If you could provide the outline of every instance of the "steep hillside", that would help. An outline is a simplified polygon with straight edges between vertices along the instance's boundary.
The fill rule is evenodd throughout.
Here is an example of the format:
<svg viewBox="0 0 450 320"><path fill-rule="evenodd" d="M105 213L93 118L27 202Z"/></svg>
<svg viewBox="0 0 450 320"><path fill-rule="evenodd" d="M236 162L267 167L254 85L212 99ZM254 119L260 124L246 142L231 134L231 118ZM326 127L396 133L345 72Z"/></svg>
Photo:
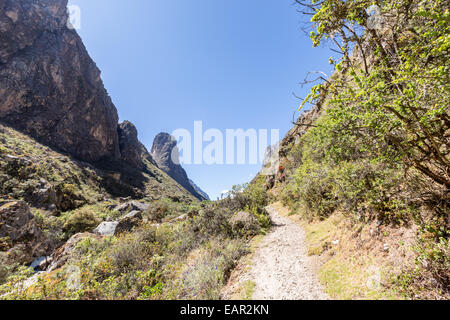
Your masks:
<svg viewBox="0 0 450 320"><path fill-rule="evenodd" d="M146 159L144 171L123 167L121 171L104 170L56 151L13 129L0 124L0 239L0 299L217 299L230 271L242 255L248 252L247 239L262 232L268 227L267 216L263 208L266 203L262 190L250 189L220 203L199 202L175 181ZM245 209L254 211L256 216L251 213L234 214ZM253 199L255 194L260 194L259 200Z"/></svg>
<svg viewBox="0 0 450 320"><path fill-rule="evenodd" d="M1 44L0 51L1 62L0 79L2 86L0 92L0 120L36 138L45 144L51 145L80 159L92 162L107 158L120 159L121 153L119 144L117 111L106 91L100 77L100 72L89 56L80 38L75 31L67 27L67 1L61 0L42 1L32 0L19 1L11 0L1 0L0 5Z"/></svg>
<svg viewBox="0 0 450 320"><path fill-rule="evenodd" d="M330 297L340 299L374 299L385 298L446 299L450 298L449 193L449 111L448 8L442 1L397 1L377 2L380 7L380 16L371 17L366 14L367 3L343 2L335 6L333 1L314 2L298 1L313 17L312 41L317 45L332 37L342 55L339 60L329 59L336 68L335 74L314 87L302 106L309 102L313 104L312 110L302 113L293 128L281 142L279 173L265 177L264 185L273 201L279 201L290 209L291 217L306 229L310 255L318 258L321 262L319 277ZM348 34L358 27L365 32Z"/></svg>
<svg viewBox="0 0 450 320"><path fill-rule="evenodd" d="M165 198L188 203L195 201L191 195L162 171L145 159L145 171L139 171L124 164L116 170L104 170L87 163L76 160L69 155L58 152L0 123L0 194L3 200L0 209L2 226L0 233L2 248L11 263L31 263L33 259L51 254L72 233L65 229L67 220L81 212L89 212L94 224L115 215L111 208L129 199L140 199L143 203ZM18 218L19 224L16 228L20 229L30 221L35 221L34 231L27 236L23 235L21 239L17 239L16 231L4 227L9 225L6 214L20 214L21 210L31 212L36 218L28 213L28 217L22 221ZM88 225L79 227L84 231L94 229ZM33 249L21 248L20 244L33 246ZM9 207L17 202L21 205L17 208Z"/></svg>

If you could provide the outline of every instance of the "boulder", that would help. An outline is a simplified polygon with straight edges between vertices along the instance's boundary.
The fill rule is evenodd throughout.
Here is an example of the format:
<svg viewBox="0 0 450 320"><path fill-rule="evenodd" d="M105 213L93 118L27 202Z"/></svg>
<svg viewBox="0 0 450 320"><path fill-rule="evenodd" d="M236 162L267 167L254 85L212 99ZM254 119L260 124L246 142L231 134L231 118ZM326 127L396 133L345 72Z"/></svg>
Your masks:
<svg viewBox="0 0 450 320"><path fill-rule="evenodd" d="M125 216L119 221L114 233L116 236L126 232L130 232L134 228L138 226L142 223L143 219L142 214L138 211L133 211L131 212Z"/></svg>
<svg viewBox="0 0 450 320"><path fill-rule="evenodd" d="M90 238L96 240L101 239L101 236L96 235L89 233L80 233L73 236L60 248L54 252L50 258L51 262L49 266L47 271L53 271L60 268L64 266L71 256L75 248L79 242L85 239Z"/></svg>
<svg viewBox="0 0 450 320"><path fill-rule="evenodd" d="M115 207L113 210L116 211L123 213L127 211L129 207L129 203L124 203L120 205Z"/></svg>
<svg viewBox="0 0 450 320"><path fill-rule="evenodd" d="M147 210L151 207L150 206L149 204L136 201L132 201L130 204L131 210L141 211L142 212Z"/></svg>
<svg viewBox="0 0 450 320"><path fill-rule="evenodd" d="M0 202L0 238L7 239L8 245L8 255L9 259L15 262L28 264L32 262L35 257L43 256L52 251L57 244L46 238L44 234L37 224L27 204L23 201L4 200Z"/></svg>
<svg viewBox="0 0 450 320"><path fill-rule="evenodd" d="M143 217L140 210L134 210L123 216L120 220L116 221L106 221L101 223L94 231L95 234L103 236L113 236L113 235L117 236L125 232L129 232L135 227L141 224L143 220ZM130 203L127 203L127 208L131 208Z"/></svg>
<svg viewBox="0 0 450 320"><path fill-rule="evenodd" d="M41 178L40 184L37 188L32 191L26 198L27 202L36 208L49 209L52 211L56 210L57 196L52 186L48 182Z"/></svg>
<svg viewBox="0 0 450 320"><path fill-rule="evenodd" d="M125 213L131 211L138 211L142 212L148 210L150 207L150 205L148 204L136 201L130 201L132 202L127 202L120 205L114 208L114 211L119 211L117 212Z"/></svg>
<svg viewBox="0 0 450 320"><path fill-rule="evenodd" d="M95 234L102 236L110 236L114 235L119 222L115 221L111 222L102 222L94 231Z"/></svg>
<svg viewBox="0 0 450 320"><path fill-rule="evenodd" d="M142 216L140 211L136 210L135 210L133 211L132 211L123 217L122 217L120 221L127 219L133 219L142 220Z"/></svg>

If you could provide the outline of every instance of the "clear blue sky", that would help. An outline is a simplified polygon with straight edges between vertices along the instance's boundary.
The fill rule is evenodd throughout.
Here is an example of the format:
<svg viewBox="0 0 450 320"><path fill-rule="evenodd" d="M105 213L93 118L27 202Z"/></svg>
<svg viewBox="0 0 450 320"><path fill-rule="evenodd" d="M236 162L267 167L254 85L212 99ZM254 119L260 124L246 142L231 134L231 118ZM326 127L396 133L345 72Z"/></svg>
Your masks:
<svg viewBox="0 0 450 320"><path fill-rule="evenodd" d="M312 48L311 41L302 30L304 18L297 10L293 0L131 0L71 0L70 4L78 4L82 10L80 34L90 54L102 71L102 79L118 110L121 121L128 120L134 123L138 129L140 139L150 150L155 135L162 131L171 133L174 129L183 128L193 130L194 120L202 120L205 128L230 129L280 129L282 136L291 128L292 113L298 109L299 102L291 92L304 97L308 89L298 85L309 71L330 71L327 61L331 53L325 48ZM249 182L260 169L260 165L188 165L184 167L191 178L214 199L224 190L230 189L232 185Z"/></svg>

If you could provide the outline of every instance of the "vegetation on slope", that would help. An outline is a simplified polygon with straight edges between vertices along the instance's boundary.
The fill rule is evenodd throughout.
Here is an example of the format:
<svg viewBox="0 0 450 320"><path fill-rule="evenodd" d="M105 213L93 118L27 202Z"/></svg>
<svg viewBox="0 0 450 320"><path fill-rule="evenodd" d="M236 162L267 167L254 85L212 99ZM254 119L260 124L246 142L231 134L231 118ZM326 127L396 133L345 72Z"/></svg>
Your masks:
<svg viewBox="0 0 450 320"><path fill-rule="evenodd" d="M295 212L300 213L310 221L336 219L336 214L343 214L350 222L347 227L354 232L346 241L351 243L370 229L369 239L384 230L379 237L381 242L389 241L391 233L402 228L413 229L417 225L418 231L412 242L407 244L415 252L415 264L411 264L404 253L401 270L393 267L400 262L386 259L387 272L383 279L384 288L391 287L399 294L414 298L441 298L450 296L449 201L450 172L449 143L450 133L449 110L450 99L449 72L449 28L450 12L446 1L393 0L389 1L349 1L327 0L318 2L297 1L312 17L311 38L316 46L327 40L336 45L339 58L330 59L337 72L325 82L315 86L303 104L312 103L322 110L322 115L297 142L286 146L289 155L281 161L288 170L288 178L283 191L282 200ZM336 250L330 249L335 253L328 257L328 272L324 280L330 284L344 279L345 271L330 280L330 263L337 263ZM327 236L317 242L321 253L331 247L331 238ZM366 9L377 3L376 17L369 15ZM364 246L360 245L348 255L357 258ZM401 233L396 248L404 245ZM384 246L385 257L389 257L389 246ZM339 266L352 265L348 258ZM367 250L375 252L374 248L366 246ZM349 297L368 297L357 294ZM332 227L328 224L328 231L332 233Z"/></svg>
<svg viewBox="0 0 450 320"><path fill-rule="evenodd" d="M207 202L176 202L166 197L151 202L149 207L143 212L144 222L130 232L115 236L98 237L81 234L82 238L75 246L66 263L60 268L34 276L34 280L25 285L32 274L32 270L23 266L10 276L0 289L0 294L7 294L2 298L11 299L220 299L220 291L232 269L242 255L248 253L248 239L265 231L271 222L264 209L267 202L265 190L261 184L235 188L231 197L217 203ZM80 209L68 216L67 223L73 220L91 222L95 219ZM248 215L238 214L241 210L249 210ZM71 226L76 227L81 224L72 222Z"/></svg>
<svg viewBox="0 0 450 320"><path fill-rule="evenodd" d="M333 298L450 298L450 293L449 148L449 9L446 1L396 0L326 0L298 1L303 10L312 15L312 39L316 47L327 40L336 46L339 56L329 60L337 68L334 75L315 87L303 103L314 103L322 116L312 124L299 122L297 126L310 128L305 134L285 140L279 180L272 192L266 194L261 176L246 188L235 188L232 197L216 203L192 201L173 181L147 161L145 172L137 173L118 164L105 164L102 170L66 157L6 127L0 126L0 191L5 197L29 202L40 227L59 241L65 241L78 232L90 232L101 221L118 218L110 208L120 202L118 196L128 195L149 204L143 223L132 231L115 236L83 236L61 268L40 275L29 286L23 281L31 275L31 270L25 267L0 265L0 294L7 298L50 299L218 299L225 280L239 258L247 252L246 239L268 229L270 221L264 209L270 193L278 197L304 220L310 244L309 255L320 255L324 262L319 275ZM0 239L0 259L7 259L9 239ZM377 5L374 16L366 11L373 4ZM371 279L373 266L377 279Z"/></svg>
<svg viewBox="0 0 450 320"><path fill-rule="evenodd" d="M134 198L144 203L153 201L158 202L160 198L166 198L170 201L189 203L195 201L192 196L163 172L147 161L145 171L140 172L123 164L113 169L102 169L60 153L9 127L0 124L0 206L2 210L15 201L24 201L26 208L30 207L32 215L32 223L43 236L38 239L22 239L30 245L43 245L48 247L41 254L49 255L77 232L91 232L100 222L117 218L121 213L111 209L127 199ZM29 264L30 249L15 240L0 236L0 285L23 264Z"/></svg>

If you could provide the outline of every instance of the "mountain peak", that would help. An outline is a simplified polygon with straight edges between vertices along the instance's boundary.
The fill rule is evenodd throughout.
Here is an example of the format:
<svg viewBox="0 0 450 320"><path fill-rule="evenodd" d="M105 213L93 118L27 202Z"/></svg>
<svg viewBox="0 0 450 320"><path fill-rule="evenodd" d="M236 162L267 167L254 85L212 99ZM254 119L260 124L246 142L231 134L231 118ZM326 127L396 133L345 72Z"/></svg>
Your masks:
<svg viewBox="0 0 450 320"><path fill-rule="evenodd" d="M186 172L180 163L179 156L179 151L176 139L168 133L162 132L155 137L151 153L152 158L155 160L159 168L165 172L199 200L209 200L209 196L194 183L188 177Z"/></svg>

